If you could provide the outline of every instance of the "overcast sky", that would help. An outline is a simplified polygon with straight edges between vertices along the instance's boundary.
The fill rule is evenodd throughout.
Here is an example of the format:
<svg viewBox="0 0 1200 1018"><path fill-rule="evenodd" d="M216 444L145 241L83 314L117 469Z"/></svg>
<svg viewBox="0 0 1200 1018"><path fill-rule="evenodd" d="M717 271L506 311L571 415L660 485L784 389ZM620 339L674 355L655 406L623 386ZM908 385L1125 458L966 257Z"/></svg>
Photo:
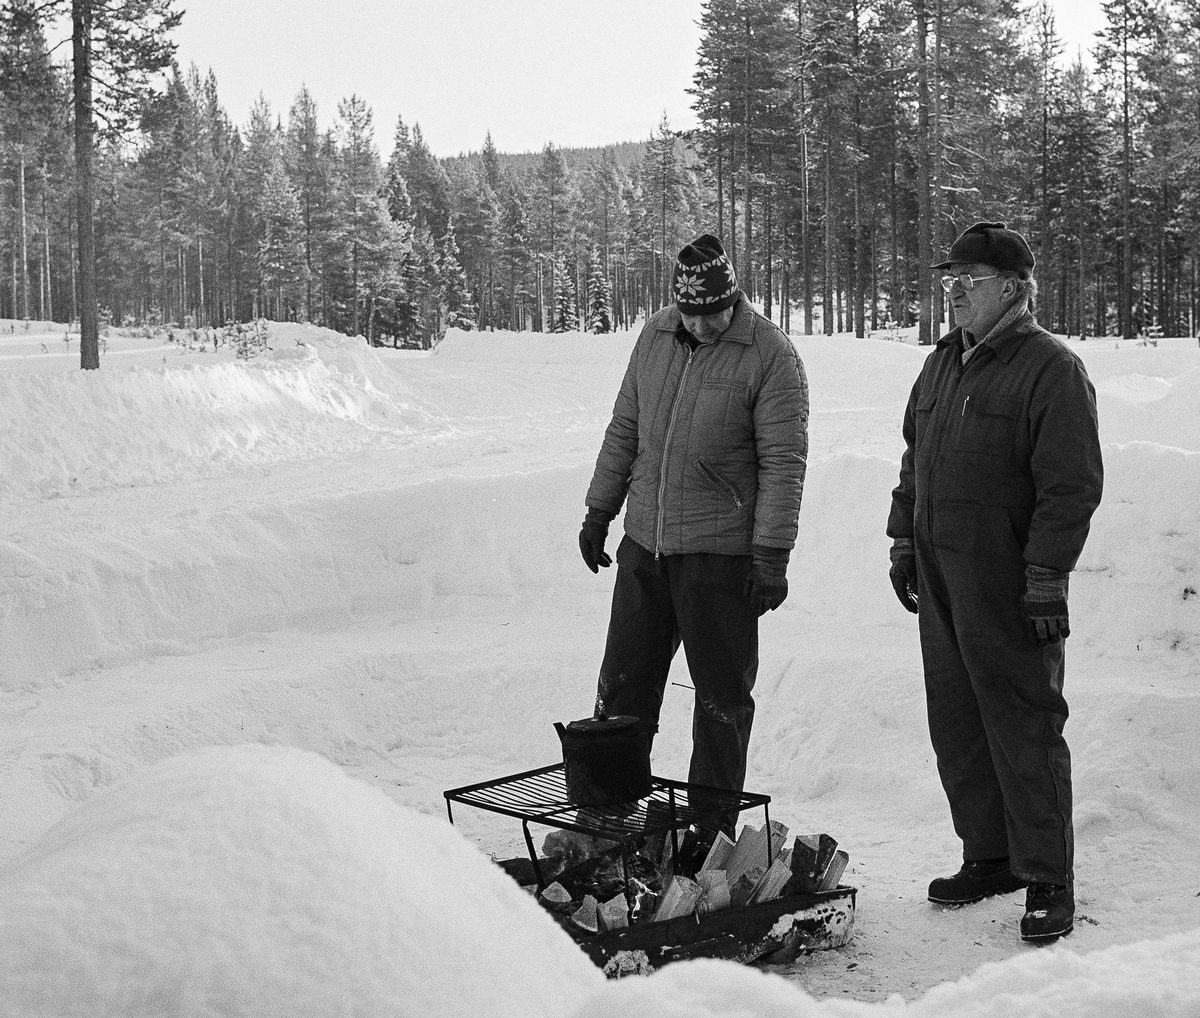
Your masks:
<svg viewBox="0 0 1200 1018"><path fill-rule="evenodd" d="M234 123L243 127L260 92L283 121L301 84L316 98L321 126L333 126L339 101L356 93L373 109L377 145L385 158L390 151L398 115L410 126L417 122L434 154L445 157L480 148L488 130L501 152L540 151L548 141L565 148L646 139L666 111L673 129L694 126L689 94L699 36L700 0L292 0L182 0L186 12L176 36L179 64L215 72L221 101ZM1101 24L1100 0L1055 0L1058 26L1072 56Z"/></svg>

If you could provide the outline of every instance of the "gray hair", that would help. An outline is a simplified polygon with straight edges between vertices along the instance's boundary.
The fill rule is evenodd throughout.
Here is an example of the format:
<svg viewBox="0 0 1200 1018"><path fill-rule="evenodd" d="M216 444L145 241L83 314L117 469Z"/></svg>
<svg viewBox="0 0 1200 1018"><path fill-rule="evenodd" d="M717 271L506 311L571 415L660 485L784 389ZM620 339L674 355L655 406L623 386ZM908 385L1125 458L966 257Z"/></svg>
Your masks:
<svg viewBox="0 0 1200 1018"><path fill-rule="evenodd" d="M1013 278L1016 282L1016 294L1011 308L1026 304L1031 314L1034 310L1039 289L1037 281L1033 277L1023 278L1016 273L1006 271L999 273L1008 278Z"/></svg>

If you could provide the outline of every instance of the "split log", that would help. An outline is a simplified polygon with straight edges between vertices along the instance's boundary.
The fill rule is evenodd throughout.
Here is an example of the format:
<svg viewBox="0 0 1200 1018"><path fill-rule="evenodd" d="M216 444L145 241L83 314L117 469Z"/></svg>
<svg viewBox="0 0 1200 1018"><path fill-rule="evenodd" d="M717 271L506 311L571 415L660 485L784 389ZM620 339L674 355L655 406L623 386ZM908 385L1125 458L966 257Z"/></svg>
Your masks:
<svg viewBox="0 0 1200 1018"><path fill-rule="evenodd" d="M565 904L571 901L571 895L561 883L555 882L547 886L541 893L541 897L547 901L556 904Z"/></svg>
<svg viewBox="0 0 1200 1018"><path fill-rule="evenodd" d="M596 912L600 932L606 932L610 930L628 927L628 904L624 894L620 894L598 906Z"/></svg>
<svg viewBox="0 0 1200 1018"><path fill-rule="evenodd" d="M848 855L845 851L837 850L824 875L818 889L822 891L832 890L837 887L848 863Z"/></svg>
<svg viewBox="0 0 1200 1018"><path fill-rule="evenodd" d="M755 889L766 873L766 867L760 865L743 872L730 887L730 903L732 907L743 907L749 903Z"/></svg>
<svg viewBox="0 0 1200 1018"><path fill-rule="evenodd" d="M769 823L771 835L771 849L772 855L771 862L778 858L786 849L786 840L790 829L786 825L773 820Z"/></svg>
<svg viewBox="0 0 1200 1018"><path fill-rule="evenodd" d="M695 910L702 892L701 887L696 881L686 877L675 875L665 889L653 918L654 923L691 914Z"/></svg>
<svg viewBox="0 0 1200 1018"><path fill-rule="evenodd" d="M723 871L735 850L735 843L723 832L718 832L715 839L701 868L701 872L710 871Z"/></svg>
<svg viewBox="0 0 1200 1018"><path fill-rule="evenodd" d="M783 854L776 858L752 892L748 903L753 904L763 901L768 901L780 896L792 875L790 864L790 851L786 849Z"/></svg>
<svg viewBox="0 0 1200 1018"><path fill-rule="evenodd" d="M591 895L585 895L580 907L571 917L572 921L585 930L591 933L598 933L597 900Z"/></svg>
<svg viewBox="0 0 1200 1018"><path fill-rule="evenodd" d="M791 861L792 878L784 890L784 894L797 892L812 893L819 889L823 881L837 850L837 842L826 834L804 836L798 835L793 846Z"/></svg>
<svg viewBox="0 0 1200 1018"><path fill-rule="evenodd" d="M726 873L720 869L706 869L697 874L697 881L701 887L702 893L698 903L697 911L702 914L721 910L730 907L730 892ZM733 842L726 838L731 847Z"/></svg>
<svg viewBox="0 0 1200 1018"><path fill-rule="evenodd" d="M747 824L742 829L737 840L733 854L724 867L728 876L731 892L743 874L755 867L759 868L758 877L768 868L770 861L767 857L765 825L763 830L758 830Z"/></svg>

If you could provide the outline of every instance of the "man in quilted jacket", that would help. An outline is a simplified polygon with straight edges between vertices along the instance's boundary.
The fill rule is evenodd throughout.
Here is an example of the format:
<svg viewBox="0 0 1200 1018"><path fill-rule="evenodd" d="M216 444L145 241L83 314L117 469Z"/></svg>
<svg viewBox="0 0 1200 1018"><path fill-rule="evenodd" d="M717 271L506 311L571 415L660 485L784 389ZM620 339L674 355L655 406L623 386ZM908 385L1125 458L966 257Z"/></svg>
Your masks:
<svg viewBox="0 0 1200 1018"><path fill-rule="evenodd" d="M611 563L604 546L609 524L625 505L624 536L616 552L617 569L606 648L599 677L595 716L635 715L656 725L672 658L682 642L696 693L689 782L741 791L754 712L753 690L758 666L758 618L781 604L787 593L786 568L796 535L807 457L808 389L803 365L788 337L749 305L719 239L706 233L682 249L672 270L675 302L651 316L640 333L625 373L586 497L587 513L579 539L584 561L594 571ZM733 817L720 824L731 831Z"/></svg>
<svg viewBox="0 0 1200 1018"><path fill-rule="evenodd" d="M1077 562L1102 491L1102 465L1094 389L1078 356L1035 323L1032 313L1034 257L1022 235L1000 223L976 223L957 238L940 264L958 324L927 357L909 399L902 426L906 447L886 529L893 539L891 579L902 606L918 615L931 739L964 860L959 872L930 882L929 900L954 906L1027 887L1021 938L1035 941L1063 936L1074 926L1071 758L1062 732L1069 712L1063 694L1065 640L1069 634L1068 575Z"/></svg>

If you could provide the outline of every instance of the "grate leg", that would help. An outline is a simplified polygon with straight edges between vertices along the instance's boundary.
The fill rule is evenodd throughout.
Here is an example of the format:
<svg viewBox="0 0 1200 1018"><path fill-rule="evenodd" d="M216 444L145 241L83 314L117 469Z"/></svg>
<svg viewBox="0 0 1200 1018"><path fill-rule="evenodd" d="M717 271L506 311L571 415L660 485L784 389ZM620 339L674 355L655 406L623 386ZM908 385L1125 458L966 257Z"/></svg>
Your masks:
<svg viewBox="0 0 1200 1018"><path fill-rule="evenodd" d="M679 850L677 831L677 818L675 792L674 787L670 786L668 790L670 822L670 833L673 853L672 858L673 862L673 866L677 866Z"/></svg>
<svg viewBox="0 0 1200 1018"><path fill-rule="evenodd" d="M524 837L537 880L537 885L539 893L545 889L544 879L535 848L529 831L528 822L523 820L522 825Z"/></svg>
<svg viewBox="0 0 1200 1018"><path fill-rule="evenodd" d="M773 858L772 845L772 833L770 825L769 808L768 803L763 803L764 813L764 817L767 839L767 862L769 866Z"/></svg>
<svg viewBox="0 0 1200 1018"><path fill-rule="evenodd" d="M633 924L632 917L632 910L629 869L628 857L629 843L622 844L622 857L624 881L625 894L627 913L627 923L631 928Z"/></svg>

